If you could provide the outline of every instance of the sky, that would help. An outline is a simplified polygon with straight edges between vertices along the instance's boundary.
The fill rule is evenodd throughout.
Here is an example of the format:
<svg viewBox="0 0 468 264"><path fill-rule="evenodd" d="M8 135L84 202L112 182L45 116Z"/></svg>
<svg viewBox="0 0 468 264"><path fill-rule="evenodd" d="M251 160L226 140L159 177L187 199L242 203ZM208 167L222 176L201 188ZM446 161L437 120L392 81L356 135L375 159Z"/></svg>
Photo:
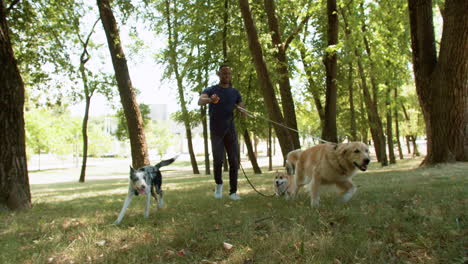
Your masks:
<svg viewBox="0 0 468 264"><path fill-rule="evenodd" d="M173 78L170 80L162 80L163 73L165 65L157 64L153 54L164 48L166 44L165 37L159 37L145 28L144 25L130 21L126 24L134 27L133 28L120 24L118 20L118 25L125 55L133 87L137 88L141 92L137 96L137 102L147 104L166 104L168 112L171 113L181 110L178 103L178 92L176 84ZM111 61L106 38L100 21L96 27L91 39L96 43L104 44L99 50L99 55L93 57L87 64L93 72L100 71L108 72L113 74L114 70ZM95 94L91 100L90 116L97 116L116 113L115 112L105 98L99 94ZM73 115L84 115L84 102L69 107ZM143 46L129 36L130 30L137 30L139 37L145 42ZM197 107L198 96L194 95L191 101L189 101L189 110ZM89 14L89 18L84 18L83 21L90 21L94 22L96 18L97 14ZM82 31L84 36L91 29L91 25L84 25ZM120 106L120 99L118 94L115 99L115 105ZM138 53L134 51L140 49Z"/></svg>

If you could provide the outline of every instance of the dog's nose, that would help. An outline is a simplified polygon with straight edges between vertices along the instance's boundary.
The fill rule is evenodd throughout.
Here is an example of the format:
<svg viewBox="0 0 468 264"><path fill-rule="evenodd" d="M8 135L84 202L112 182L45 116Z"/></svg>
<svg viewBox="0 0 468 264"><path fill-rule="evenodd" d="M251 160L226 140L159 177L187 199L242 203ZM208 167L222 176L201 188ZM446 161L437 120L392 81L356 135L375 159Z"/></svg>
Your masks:
<svg viewBox="0 0 468 264"><path fill-rule="evenodd" d="M145 187L147 186L143 185L142 184L141 189L145 189Z"/></svg>
<svg viewBox="0 0 468 264"><path fill-rule="evenodd" d="M363 160L364 164L367 165L370 163L370 159L367 158Z"/></svg>

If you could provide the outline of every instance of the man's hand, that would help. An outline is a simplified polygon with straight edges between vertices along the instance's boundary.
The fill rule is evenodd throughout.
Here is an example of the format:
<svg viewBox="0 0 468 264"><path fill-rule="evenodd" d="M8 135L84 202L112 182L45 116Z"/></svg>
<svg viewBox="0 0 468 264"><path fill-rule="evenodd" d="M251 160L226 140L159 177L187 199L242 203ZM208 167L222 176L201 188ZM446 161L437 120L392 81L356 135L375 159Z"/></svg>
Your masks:
<svg viewBox="0 0 468 264"><path fill-rule="evenodd" d="M217 104L218 103L220 99L217 95L218 94L212 94L214 95L210 95L212 96L210 97L212 101L211 101L213 104Z"/></svg>

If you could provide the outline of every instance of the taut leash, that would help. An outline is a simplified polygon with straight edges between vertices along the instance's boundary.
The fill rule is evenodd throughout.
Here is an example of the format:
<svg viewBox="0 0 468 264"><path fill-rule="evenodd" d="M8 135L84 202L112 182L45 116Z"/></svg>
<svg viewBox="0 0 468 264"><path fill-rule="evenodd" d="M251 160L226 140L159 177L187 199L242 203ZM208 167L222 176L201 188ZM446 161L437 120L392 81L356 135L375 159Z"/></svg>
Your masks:
<svg viewBox="0 0 468 264"><path fill-rule="evenodd" d="M298 130L294 129L280 123L279 123L267 118L260 115L256 115L256 114L246 109L241 107L242 106L237 105L237 108L241 111L245 112L248 115L253 118L260 118L264 120L275 124L284 128L288 129L297 133L301 133ZM331 143L331 142L324 140L320 138L311 136L312 138L324 143Z"/></svg>

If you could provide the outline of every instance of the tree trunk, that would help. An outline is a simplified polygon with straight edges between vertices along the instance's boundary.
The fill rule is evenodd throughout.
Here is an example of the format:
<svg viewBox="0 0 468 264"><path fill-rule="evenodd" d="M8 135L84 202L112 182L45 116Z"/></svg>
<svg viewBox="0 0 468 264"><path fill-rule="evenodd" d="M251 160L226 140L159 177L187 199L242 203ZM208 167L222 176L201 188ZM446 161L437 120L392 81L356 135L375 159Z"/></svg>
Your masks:
<svg viewBox="0 0 468 264"><path fill-rule="evenodd" d="M411 149L410 144L411 136L407 135L405 136L407 149L408 154L411 154Z"/></svg>
<svg viewBox="0 0 468 264"><path fill-rule="evenodd" d="M122 47L118 27L110 5L109 0L97 0L101 19L104 28L113 65L118 86L120 97L127 123L131 147L132 161L133 168L139 168L150 164L146 140L144 132L144 126L141 114L136 98L135 92L131 82L126 59Z"/></svg>
<svg viewBox="0 0 468 264"><path fill-rule="evenodd" d="M253 168L255 174L260 174L262 173L260 168L258 165L257 159L252 146L252 142L248 131L246 128L244 131L244 138L248 153L248 156Z"/></svg>
<svg viewBox="0 0 468 264"><path fill-rule="evenodd" d="M12 210L18 210L31 208L31 197L27 166L27 160L25 146L24 103L25 95L24 84L19 71L10 40L8 27L3 0L0 0L0 60L2 63L2 68L0 72L0 110L0 145L2 149L0 152L0 207L6 207Z"/></svg>
<svg viewBox="0 0 468 264"><path fill-rule="evenodd" d="M239 0L239 4L243 19L248 39L249 47L254 63L267 111L270 119L276 123L273 125L280 144L283 157L285 158L287 154L294 149L293 141L286 129L279 124L285 125L285 122L277 101L272 83L263 56L262 48L259 42L257 31L253 20L248 1L243 0Z"/></svg>
<svg viewBox="0 0 468 264"><path fill-rule="evenodd" d="M385 138L383 132L383 127L379 115L375 106L372 101L367 84L366 78L362 64L361 60L357 51L356 52L359 75L360 75L362 86L363 96L370 127L371 135L374 143L374 147L376 152L377 160L384 166L388 165L388 162L386 154L386 150Z"/></svg>
<svg viewBox="0 0 468 264"><path fill-rule="evenodd" d="M91 98L86 92L85 99L85 111L82 124L83 147L82 160L82 164L80 176L79 181L80 182L84 183L85 182L86 170L87 163L88 143L88 132L87 128L88 126L89 112L91 100Z"/></svg>
<svg viewBox="0 0 468 264"><path fill-rule="evenodd" d="M396 162L394 150L393 138L392 117L391 96L391 92L392 88L387 84L386 105L386 112L387 110L386 119L387 142L389 155L390 164L395 164Z"/></svg>
<svg viewBox="0 0 468 264"><path fill-rule="evenodd" d="M273 170L272 159L272 127L270 123L268 126L268 151L267 149L268 155L268 170L271 171Z"/></svg>
<svg viewBox="0 0 468 264"><path fill-rule="evenodd" d="M353 85L354 81L353 76L354 69L353 68L353 63L349 62L348 82L348 86L350 105L350 119L351 141L357 141L357 133L356 114L354 104L354 90ZM350 41L350 39L351 31L349 26L345 9L340 9L342 15L344 26L345 37L346 41Z"/></svg>
<svg viewBox="0 0 468 264"><path fill-rule="evenodd" d="M210 175L211 174L210 169L210 165L209 148L208 129L207 120L207 116L206 105L202 105L201 108L202 123L203 131L204 148L205 158L205 173L206 175Z"/></svg>
<svg viewBox="0 0 468 264"><path fill-rule="evenodd" d="M192 136L190 126L188 123L188 121L185 122L187 140L189 153L192 167L193 174L200 174L193 147Z"/></svg>
<svg viewBox="0 0 468 264"><path fill-rule="evenodd" d="M369 130L368 126L368 122L365 122L366 118L366 110L364 101L362 93L361 92L360 105L360 111L361 129L362 141L368 143L369 139L368 138L368 130ZM358 87L361 88L362 85Z"/></svg>
<svg viewBox="0 0 468 264"><path fill-rule="evenodd" d="M92 96L95 89L90 89L88 82L88 78L87 78L85 65L88 61L90 59L90 55L88 53L87 48L95 27L99 21L99 19L95 21L95 22L92 28L85 41L81 39L79 32L77 33L80 41L83 45L83 49L82 53L80 57L80 64L79 69L81 77L83 84L83 89L85 100L85 111L82 124L83 147L83 151L82 158L83 156L82 165L79 182L85 182L86 170L87 163L88 143L88 129L87 131L88 126L89 112L91 101Z"/></svg>
<svg viewBox="0 0 468 264"><path fill-rule="evenodd" d="M354 103L354 94L353 81L354 83L353 76L353 71L354 71L352 62L349 63L348 84L349 97L350 109L350 129L351 141L357 141L357 132L356 113Z"/></svg>
<svg viewBox="0 0 468 264"><path fill-rule="evenodd" d="M399 125L399 121L397 108L395 106L394 111L395 129L396 140L398 148L399 157L401 160L404 159L400 138ZM394 100L396 101L398 97L398 88L394 89Z"/></svg>
<svg viewBox="0 0 468 264"><path fill-rule="evenodd" d="M198 167L193 148L192 139L189 116L185 99L183 87L183 81L182 76L179 72L179 63L177 59L177 52L176 52L179 40L178 37L178 32L173 28L178 24L176 19L174 16L174 22L171 22L171 15L170 4L169 0L165 0L166 12L166 23L168 28L169 38L168 49L169 47L169 61L176 78L179 97L179 104L181 108L182 113L182 117L186 131L187 141L190 158L193 171L194 174L200 174L198 168Z"/></svg>
<svg viewBox="0 0 468 264"><path fill-rule="evenodd" d="M465 155L464 147L466 119L466 114L468 90L468 17L468 0L449 0L445 1L443 29L438 59L436 49L431 0L408 0L413 58L413 68L415 79L416 89L426 125L427 147L427 154L421 165L433 165L439 163L459 161L468 161L468 155Z"/></svg>
<svg viewBox="0 0 468 264"><path fill-rule="evenodd" d="M416 140L417 139L413 134L412 136L411 134L410 139L413 145L413 156L419 157L420 156L420 152L419 152Z"/></svg>
<svg viewBox="0 0 468 264"><path fill-rule="evenodd" d="M290 79L290 75L288 67L289 62L286 52L288 45L287 43L283 43L280 32L276 12L276 8L273 0L264 0L264 5L268 20L268 24L271 34L272 43L276 50L275 55L277 62L277 72L279 76L279 87L283 111L283 115L289 117L284 119L285 125L297 131L297 120L295 110L294 102L291 91ZM286 130L289 134L295 149L300 148L299 134L295 131L291 130Z"/></svg>
<svg viewBox="0 0 468 264"><path fill-rule="evenodd" d="M325 55L324 62L326 70L326 95L324 128L322 132L322 139L333 142L338 142L337 133L336 115L337 91L337 53L335 49L331 52L326 52ZM336 0L327 0L327 13L328 19L327 42L329 48L338 44L338 18Z"/></svg>

